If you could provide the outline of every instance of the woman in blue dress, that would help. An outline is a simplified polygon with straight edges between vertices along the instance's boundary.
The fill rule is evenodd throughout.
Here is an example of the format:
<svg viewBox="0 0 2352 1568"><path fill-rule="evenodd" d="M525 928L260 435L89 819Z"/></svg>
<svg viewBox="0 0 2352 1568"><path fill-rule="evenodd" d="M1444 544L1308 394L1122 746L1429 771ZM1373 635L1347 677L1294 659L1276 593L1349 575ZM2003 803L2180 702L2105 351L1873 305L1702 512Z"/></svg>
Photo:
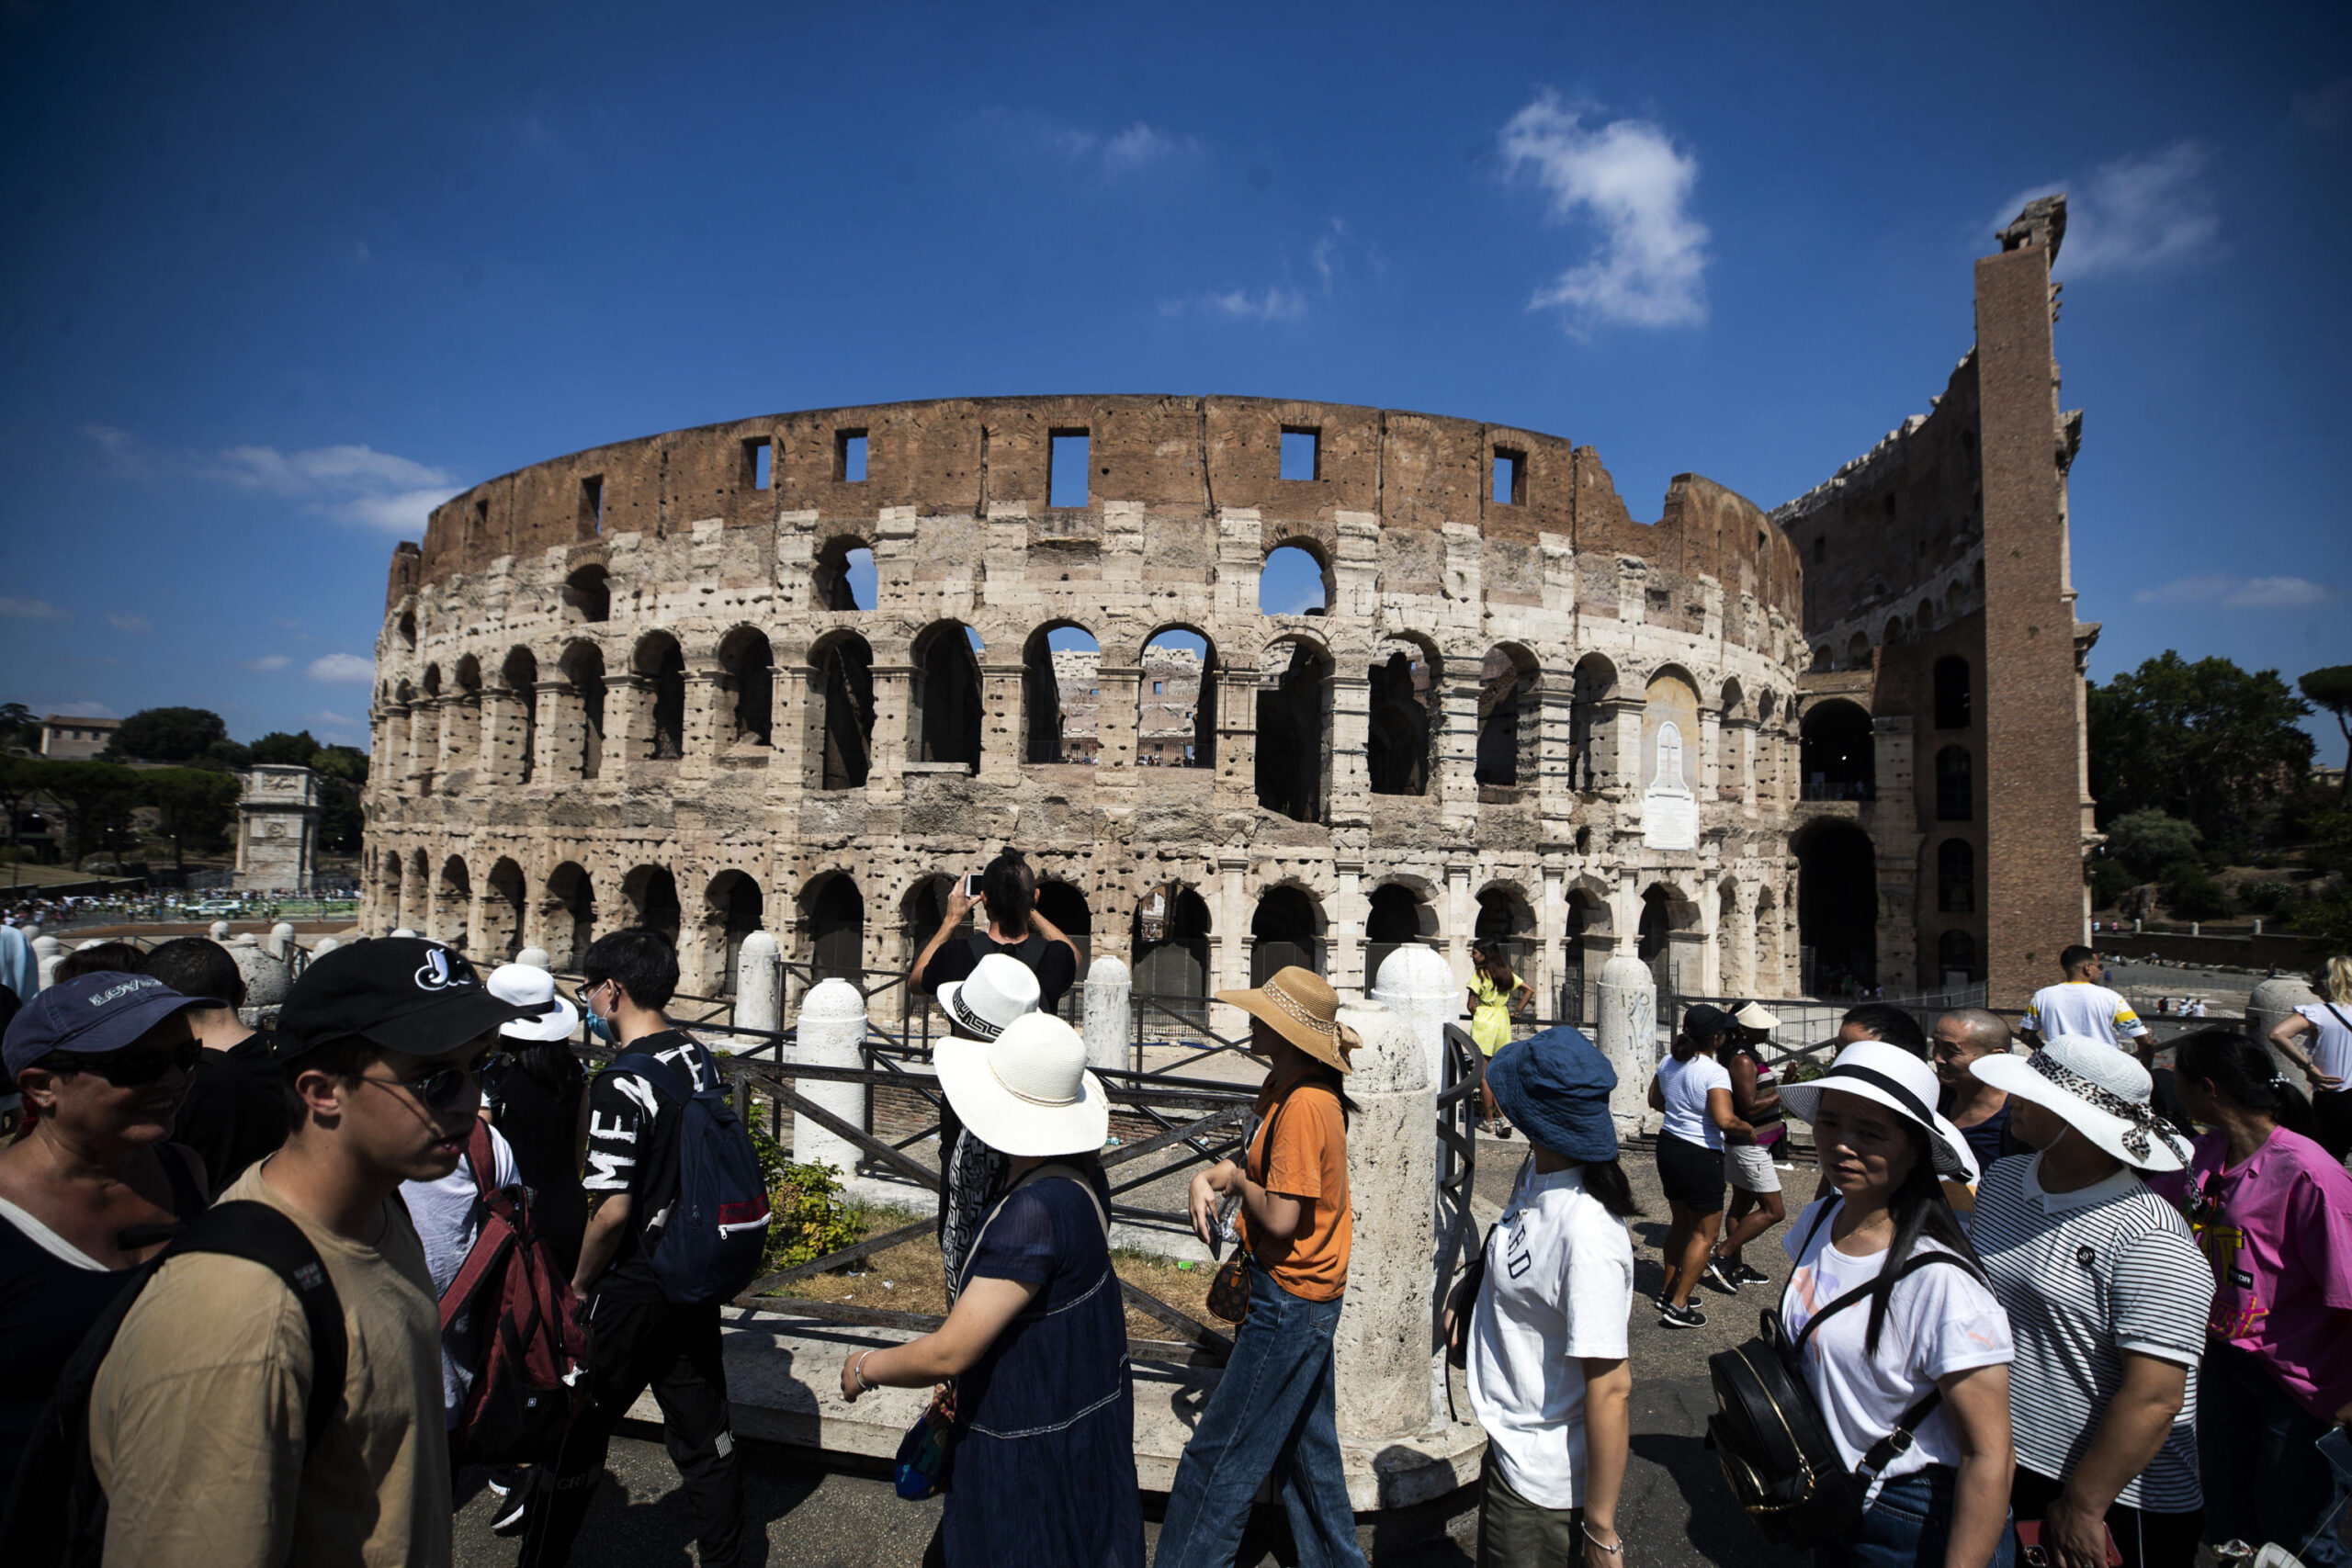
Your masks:
<svg viewBox="0 0 2352 1568"><path fill-rule="evenodd" d="M1020 1563L1025 1568L1143 1568L1143 1528L1133 1452L1133 1398L1123 1302L1107 1243L1107 1184L1097 1160L1109 1122L1107 1101L1075 1030L1048 1013L1018 1017L994 1041L942 1041L935 1055L939 1082L967 1130L1010 1159L1009 1189L985 1218L968 1252L953 1309L939 1330L906 1344L853 1353L842 1366L841 1392L848 1402L879 1385L919 1387L956 1380L956 1433L940 1543L948 1566Z"/></svg>

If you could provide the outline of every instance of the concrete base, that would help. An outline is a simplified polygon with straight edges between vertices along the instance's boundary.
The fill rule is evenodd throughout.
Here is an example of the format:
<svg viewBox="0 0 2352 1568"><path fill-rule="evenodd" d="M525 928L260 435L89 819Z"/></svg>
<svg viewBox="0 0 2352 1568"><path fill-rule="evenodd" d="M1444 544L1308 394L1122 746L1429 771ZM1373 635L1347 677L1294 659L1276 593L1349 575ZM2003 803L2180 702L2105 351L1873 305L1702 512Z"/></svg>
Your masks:
<svg viewBox="0 0 2352 1568"><path fill-rule="evenodd" d="M852 1406L839 1397L841 1367L850 1354L877 1345L902 1342L912 1336L898 1331L836 1325L762 1311L729 1310L723 1343L735 1428L741 1436L831 1453L888 1460L928 1401L929 1390L887 1389L865 1394ZM1376 1446L1342 1442L1351 1506L1359 1512L1402 1508L1431 1501L1476 1479L1486 1436L1475 1421L1441 1418L1437 1426L1409 1440L1388 1440ZM1139 1484L1147 1492L1163 1495L1169 1490L1183 1447L1220 1373L1218 1370L1139 1362L1135 1368L1136 1456ZM630 1411L631 1417L658 1425L662 1415L649 1393ZM1438 1410L1444 1410L1442 1359L1432 1358Z"/></svg>

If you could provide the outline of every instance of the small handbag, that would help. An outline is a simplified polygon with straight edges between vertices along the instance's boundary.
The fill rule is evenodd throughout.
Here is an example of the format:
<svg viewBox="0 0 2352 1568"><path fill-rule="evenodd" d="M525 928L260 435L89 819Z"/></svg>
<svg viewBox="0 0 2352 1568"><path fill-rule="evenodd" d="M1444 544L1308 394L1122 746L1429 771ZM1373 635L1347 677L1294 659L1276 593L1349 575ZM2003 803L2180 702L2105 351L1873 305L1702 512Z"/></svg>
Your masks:
<svg viewBox="0 0 2352 1568"><path fill-rule="evenodd" d="M1217 1269L1211 1280L1205 1303L1206 1309L1215 1318L1238 1326L1246 1320L1250 1308L1250 1283L1248 1272L1254 1258L1245 1246ZM1286 1095L1277 1102L1267 1120L1265 1134L1257 1145L1261 1160L1260 1174L1252 1179L1263 1185L1263 1160L1270 1160L1273 1124L1290 1096ZM1245 1156L1245 1175L1249 1166Z"/></svg>

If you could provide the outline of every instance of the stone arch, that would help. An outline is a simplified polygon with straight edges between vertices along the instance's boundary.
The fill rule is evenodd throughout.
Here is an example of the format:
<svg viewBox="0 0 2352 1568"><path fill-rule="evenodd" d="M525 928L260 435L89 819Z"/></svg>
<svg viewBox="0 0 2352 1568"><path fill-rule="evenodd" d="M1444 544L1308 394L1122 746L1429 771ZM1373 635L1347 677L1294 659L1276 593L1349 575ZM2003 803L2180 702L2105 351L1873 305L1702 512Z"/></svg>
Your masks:
<svg viewBox="0 0 2352 1568"><path fill-rule="evenodd" d="M1966 748L1955 745L1940 748L1935 756L1934 772L1937 820L1964 822L1975 819L1973 757Z"/></svg>
<svg viewBox="0 0 2352 1568"><path fill-rule="evenodd" d="M878 586L871 542L860 535L852 533L831 536L820 547L815 558L814 581L818 608L840 612L870 611L876 607L875 603L858 603L857 586L860 580L871 577Z"/></svg>
<svg viewBox="0 0 2352 1568"><path fill-rule="evenodd" d="M1261 661L1261 680L1257 695L1256 799L1260 807L1301 822L1328 822L1332 705L1329 696L1334 665L1329 651L1315 638L1285 635L1267 642Z"/></svg>
<svg viewBox="0 0 2352 1568"><path fill-rule="evenodd" d="M1472 938L1474 945L1489 945L1489 950L1502 958L1519 978L1535 986L1540 945L1538 920L1532 903L1523 886L1516 883L1498 880L1488 884L1476 894Z"/></svg>
<svg viewBox="0 0 2352 1568"><path fill-rule="evenodd" d="M1037 626L1023 642L1023 761L1036 764L1091 763L1099 757L1101 733L1098 718L1102 685L1100 641L1077 620L1063 618Z"/></svg>
<svg viewBox="0 0 2352 1568"><path fill-rule="evenodd" d="M1846 668L1852 670L1867 669L1871 664L1871 648L1867 633L1857 630L1849 640L1846 651Z"/></svg>
<svg viewBox="0 0 2352 1568"><path fill-rule="evenodd" d="M1951 838L1942 840L1936 848L1936 870L1937 907L1939 912L1950 914L1974 914L1977 905L1974 847L1965 839Z"/></svg>
<svg viewBox="0 0 2352 1568"><path fill-rule="evenodd" d="M1808 824L1792 839L1792 849L1798 862L1797 909L1803 984L1809 994L1834 995L1844 986L1865 987L1876 983L1878 894L1875 852L1869 835L1855 823L1826 818Z"/></svg>
<svg viewBox="0 0 2352 1568"><path fill-rule="evenodd" d="M1155 628L1143 641L1137 658L1141 668L1135 759L1137 766L1215 768L1219 667L1214 640L1194 626L1173 623Z"/></svg>
<svg viewBox="0 0 2352 1568"><path fill-rule="evenodd" d="M1377 983L1381 964L1400 947L1416 944L1435 946L1441 935L1439 913L1426 888L1416 888L1407 878L1390 877L1370 891L1364 932L1366 988Z"/></svg>
<svg viewBox="0 0 2352 1568"><path fill-rule="evenodd" d="M1570 784L1575 789L1590 793L1608 786L1618 779L1615 727L1607 721L1605 707L1618 698L1619 675L1615 664L1601 653L1584 654L1574 668L1571 682L1570 724Z"/></svg>
<svg viewBox="0 0 2352 1568"><path fill-rule="evenodd" d="M403 651L413 651L417 644L418 621L413 610L403 608L395 624L395 635Z"/></svg>
<svg viewBox="0 0 2352 1568"><path fill-rule="evenodd" d="M685 667L683 650L677 639L667 632L656 630L639 637L631 655L631 668L639 687L639 698L647 749L644 755L650 760L673 761L684 756L685 712Z"/></svg>
<svg viewBox="0 0 2352 1568"><path fill-rule="evenodd" d="M564 619L571 624L597 624L609 620L611 593L608 570L602 563L588 563L575 569L565 579L561 592Z"/></svg>
<svg viewBox="0 0 2352 1568"><path fill-rule="evenodd" d="M1520 643L1499 643L1487 650L1481 663L1474 775L1479 786L1505 789L1536 785L1541 773L1541 666L1532 652Z"/></svg>
<svg viewBox="0 0 2352 1568"><path fill-rule="evenodd" d="M764 631L750 626L738 626L728 632L718 647L723 734L734 744L764 747L772 745L775 683L775 660L772 644Z"/></svg>
<svg viewBox="0 0 2352 1568"><path fill-rule="evenodd" d="M1932 670L1932 702L1934 724L1938 729L1966 729L1972 727L1973 716L1972 670L1966 658L1954 654L1937 659Z"/></svg>
<svg viewBox="0 0 2352 1568"><path fill-rule="evenodd" d="M1134 955L1134 987L1136 995L1197 1025L1206 1024L1212 928L1209 908L1194 887L1180 881L1146 888L1133 917L1130 951Z"/></svg>
<svg viewBox="0 0 2352 1568"><path fill-rule="evenodd" d="M1664 664L1652 673L1645 685L1639 765L1636 777L1643 797L1645 843L1653 849L1694 850L1698 843L1698 795L1704 765L1702 724L1697 682L1679 665Z"/></svg>
<svg viewBox="0 0 2352 1568"><path fill-rule="evenodd" d="M870 773L872 739L876 717L872 679L873 653L864 637L844 629L820 638L809 655L809 696L816 723L810 727L811 773L820 790L835 791L865 787Z"/></svg>
<svg viewBox="0 0 2352 1568"><path fill-rule="evenodd" d="M972 632L963 621L946 620L933 623L913 639L908 722L910 761L933 764L959 764L976 775L980 762L983 723L983 697Z"/></svg>
<svg viewBox="0 0 2352 1568"><path fill-rule="evenodd" d="M1950 929L1940 933L1938 942L1939 980L1946 989L1956 989L1983 979L1983 970L1978 955L1977 944L1972 932L1962 929Z"/></svg>
<svg viewBox="0 0 2352 1568"><path fill-rule="evenodd" d="M404 875L404 863L398 850L387 850L382 858L379 886L379 911L387 931L406 926L407 915L401 907Z"/></svg>
<svg viewBox="0 0 2352 1568"><path fill-rule="evenodd" d="M1702 934L1702 919L1695 898L1670 881L1663 879L1652 883L1642 892L1635 956L1649 965L1659 993L1679 998L1701 994L1697 944Z"/></svg>
<svg viewBox="0 0 2352 1568"><path fill-rule="evenodd" d="M1747 703L1745 690L1736 677L1727 677L1721 685L1718 697L1720 716L1726 721L1742 716Z"/></svg>
<svg viewBox="0 0 2352 1568"><path fill-rule="evenodd" d="M1555 1005L1563 1021L1580 1023L1592 1016L1589 1003L1589 985L1597 984L1600 971L1614 950L1611 888L1598 878L1580 875L1565 887L1563 971L1559 979Z"/></svg>
<svg viewBox="0 0 2352 1568"><path fill-rule="evenodd" d="M903 936L901 964L910 969L914 960L944 920L949 891L955 879L947 874L933 874L917 878L901 895L899 905ZM958 924L953 941L971 935L977 926L969 912Z"/></svg>
<svg viewBox="0 0 2352 1568"><path fill-rule="evenodd" d="M1287 881L1264 889L1253 910L1250 933L1250 984L1258 987L1284 966L1299 965L1322 975L1327 967L1326 923L1320 902L1309 888Z"/></svg>
<svg viewBox="0 0 2352 1568"><path fill-rule="evenodd" d="M1327 614L1336 596L1336 582L1327 546L1311 536L1293 535L1281 537L1268 548L1261 567L1258 586L1258 609L1261 615L1317 615Z"/></svg>
<svg viewBox="0 0 2352 1568"><path fill-rule="evenodd" d="M706 984L711 995L732 996L737 991L741 947L750 933L764 929L763 897L760 883L746 872L732 868L719 872L707 885L703 898L701 947L713 972Z"/></svg>
<svg viewBox="0 0 2352 1568"><path fill-rule="evenodd" d="M586 869L575 861L564 861L551 871L546 882L542 908L543 944L549 955L550 966L558 972L575 971L596 933L596 909L593 881Z"/></svg>
<svg viewBox="0 0 2352 1568"><path fill-rule="evenodd" d="M1090 902L1083 889L1074 883L1058 877L1039 880L1035 895L1035 910L1067 936L1079 953L1078 978L1082 982L1092 959L1092 915ZM1074 1012L1082 1002L1081 987L1074 984L1063 998L1064 1012Z"/></svg>
<svg viewBox="0 0 2352 1568"><path fill-rule="evenodd" d="M501 705L503 727L497 741L503 776L516 784L529 783L535 775L538 716L538 663L529 648L517 646L510 649L501 666L500 678L505 694Z"/></svg>
<svg viewBox="0 0 2352 1568"><path fill-rule="evenodd" d="M1867 711L1855 702L1838 697L1815 703L1804 711L1800 732L1801 799L1869 801L1875 796L1875 748L1871 720Z"/></svg>
<svg viewBox="0 0 2352 1568"><path fill-rule="evenodd" d="M1393 633L1384 636L1375 646L1368 674L1367 771L1371 794L1425 796L1437 776L1444 727L1442 717L1442 660L1433 643L1416 633Z"/></svg>
<svg viewBox="0 0 2352 1568"><path fill-rule="evenodd" d="M469 871L462 857L452 853L444 860L435 897L430 931L435 939L462 953L469 951L469 927L472 889Z"/></svg>
<svg viewBox="0 0 2352 1568"><path fill-rule="evenodd" d="M438 699L442 691L442 673L438 662L427 664L422 679L422 688L424 697L428 700Z"/></svg>
<svg viewBox="0 0 2352 1568"><path fill-rule="evenodd" d="M1889 619L1883 629L1881 639L1882 646L1892 647L1905 639L1905 628L1903 620L1899 616Z"/></svg>
<svg viewBox="0 0 2352 1568"><path fill-rule="evenodd" d="M577 728L577 746L571 760L582 781L600 777L605 748L606 686L603 651L594 640L579 639L565 648L560 667L566 683L564 720Z"/></svg>
<svg viewBox="0 0 2352 1568"><path fill-rule="evenodd" d="M1924 635L1933 629L1936 624L1936 609L1931 598L1922 598L1917 604L1914 615L1914 626L1917 634Z"/></svg>
<svg viewBox="0 0 2352 1568"><path fill-rule="evenodd" d="M667 867L656 864L641 864L631 869L622 880L622 893L631 925L659 931L675 947L683 929L683 912L674 874Z"/></svg>
<svg viewBox="0 0 2352 1568"><path fill-rule="evenodd" d="M804 887L797 902L802 924L802 943L813 982L838 976L864 988L865 902L854 876L846 871L826 871L812 878Z"/></svg>
<svg viewBox="0 0 2352 1568"><path fill-rule="evenodd" d="M523 948L527 899L526 877L519 864L510 857L500 857L492 865L486 880L482 908L482 927L478 949L486 960L493 964L511 962Z"/></svg>

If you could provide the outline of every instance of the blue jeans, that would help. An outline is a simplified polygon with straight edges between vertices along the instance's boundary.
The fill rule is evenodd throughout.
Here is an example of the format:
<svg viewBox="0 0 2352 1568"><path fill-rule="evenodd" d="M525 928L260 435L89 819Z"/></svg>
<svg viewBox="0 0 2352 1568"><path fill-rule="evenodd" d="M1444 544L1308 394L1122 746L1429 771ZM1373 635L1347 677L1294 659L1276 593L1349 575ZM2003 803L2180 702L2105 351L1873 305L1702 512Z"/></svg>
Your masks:
<svg viewBox="0 0 2352 1568"><path fill-rule="evenodd" d="M2198 1439L2200 1476L2206 1498L2205 1538L2215 1544L2237 1539L2256 1546L2274 1541L2297 1553L2309 1568L2352 1568L2352 1556L2342 1542L2344 1489L2315 1444L2333 1424L2306 1411L2267 1371L2256 1357L2233 1346L2209 1340L2199 1383Z"/></svg>
<svg viewBox="0 0 2352 1568"><path fill-rule="evenodd" d="M1859 1526L1848 1537L1815 1548L1815 1568L1944 1568L1953 1508L1954 1470L1932 1464L1926 1469L1891 1481L1883 1486ZM2012 1568L2015 1553L2015 1534L2005 1527L1999 1536L1987 1568Z"/></svg>
<svg viewBox="0 0 2352 1568"><path fill-rule="evenodd" d="M1254 1264L1250 1268L1250 1311L1236 1337L1234 1350L1182 1455L1170 1490L1154 1559L1155 1568L1231 1568L1245 1529L1253 1497L1262 1480L1273 1475L1288 1516L1300 1568L1363 1568L1336 1432L1333 1339L1342 1301L1313 1302L1288 1293Z"/></svg>

